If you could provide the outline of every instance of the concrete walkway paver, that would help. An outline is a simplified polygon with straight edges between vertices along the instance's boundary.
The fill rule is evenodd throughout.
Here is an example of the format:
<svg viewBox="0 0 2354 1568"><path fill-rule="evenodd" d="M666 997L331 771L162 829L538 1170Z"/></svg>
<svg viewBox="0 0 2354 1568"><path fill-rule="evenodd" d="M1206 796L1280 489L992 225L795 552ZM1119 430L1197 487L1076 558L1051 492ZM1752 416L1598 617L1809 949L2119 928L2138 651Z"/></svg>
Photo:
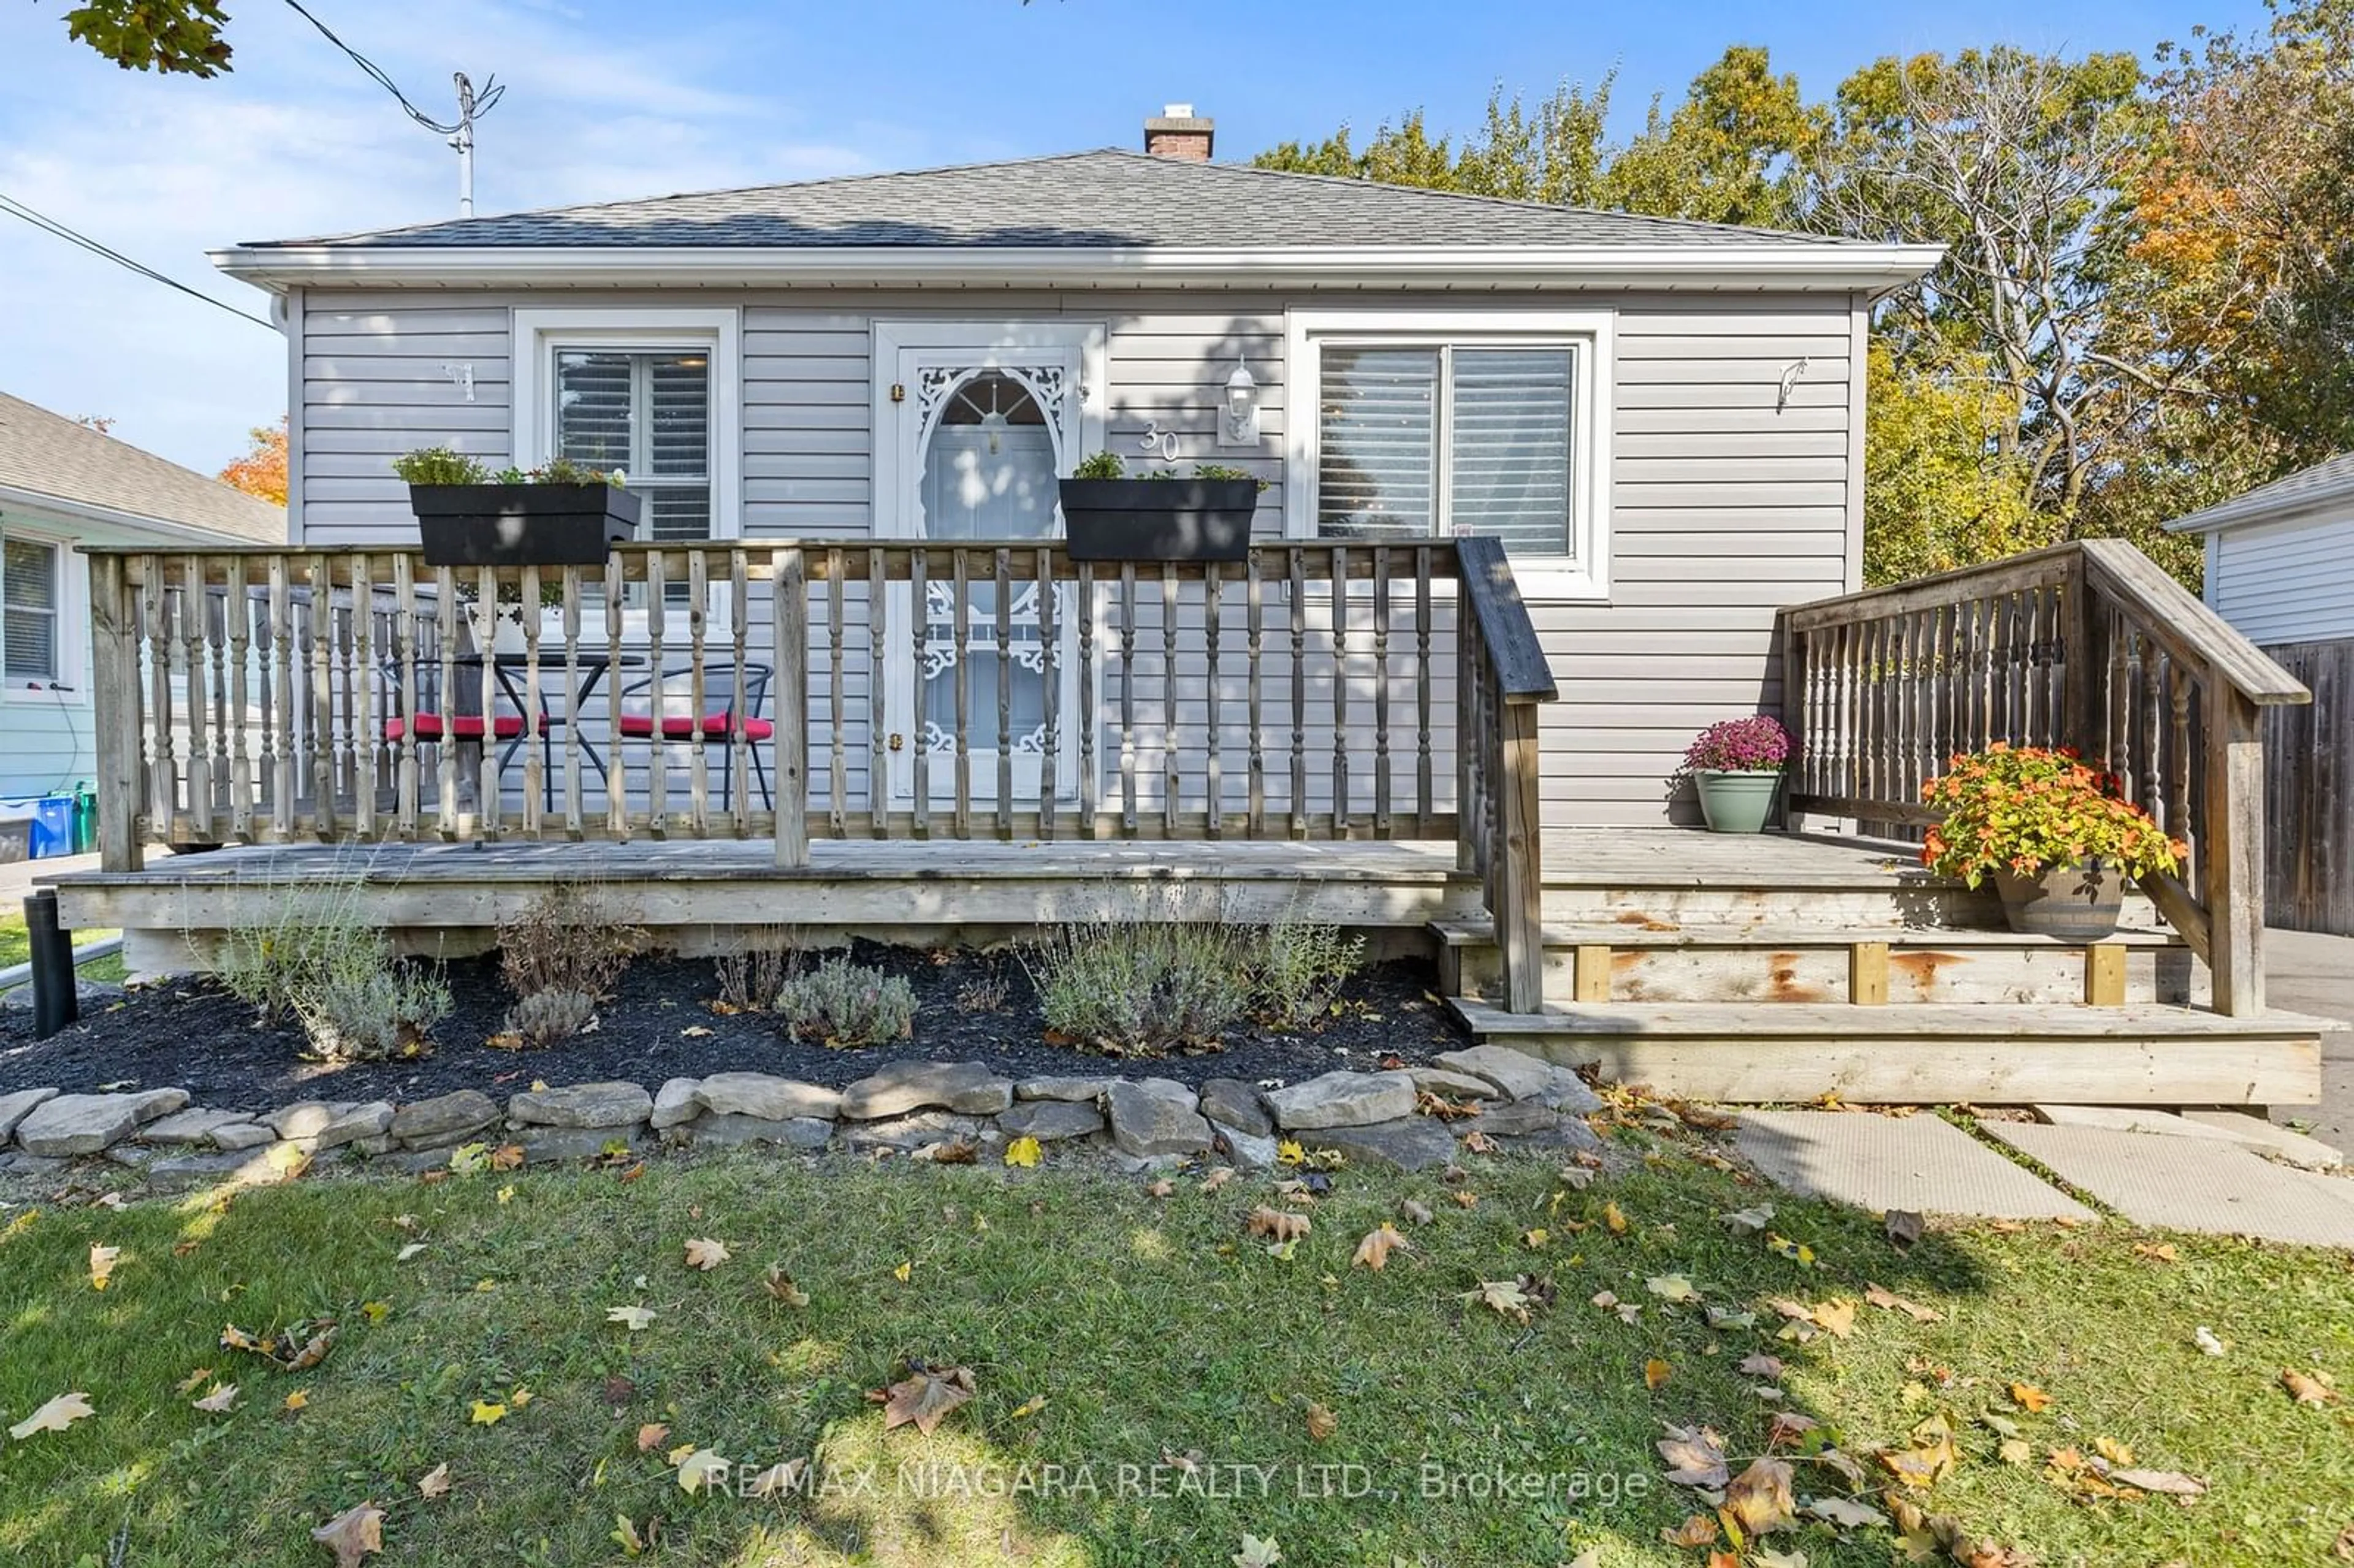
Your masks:
<svg viewBox="0 0 2354 1568"><path fill-rule="evenodd" d="M2140 1224L2209 1234L2249 1235L2295 1244L2354 1247L2354 1181L2285 1168L2230 1142L2090 1128L1988 1122L1984 1130Z"/></svg>
<svg viewBox="0 0 2354 1568"><path fill-rule="evenodd" d="M1933 1114L1901 1118L1861 1113L1744 1110L1736 1137L1740 1150L1776 1184L1793 1192L1843 1202L1876 1213L1896 1208L1927 1213L2017 1219L2067 1218L2088 1222L2097 1218L2092 1211Z"/></svg>
<svg viewBox="0 0 2354 1568"><path fill-rule="evenodd" d="M2342 1150L2269 1120L2263 1120L2241 1111L2192 1109L2182 1113L2189 1123L2217 1131L2258 1152L2310 1170L2336 1170L2344 1164Z"/></svg>
<svg viewBox="0 0 2354 1568"><path fill-rule="evenodd" d="M2307 1122L2319 1140L2341 1149L2354 1148L2354 938L2274 928L2267 928L2264 938L2266 999L2269 1008L2337 1019L2347 1026L2322 1036L2322 1097L2316 1105L2271 1107L2273 1120Z"/></svg>

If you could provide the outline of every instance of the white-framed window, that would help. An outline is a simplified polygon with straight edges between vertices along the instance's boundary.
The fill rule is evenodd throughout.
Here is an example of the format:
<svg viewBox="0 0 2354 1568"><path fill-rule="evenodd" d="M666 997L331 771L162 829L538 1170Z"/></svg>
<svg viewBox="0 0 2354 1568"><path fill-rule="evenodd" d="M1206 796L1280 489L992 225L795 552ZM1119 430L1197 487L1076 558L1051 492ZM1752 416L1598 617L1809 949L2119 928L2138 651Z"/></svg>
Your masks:
<svg viewBox="0 0 2354 1568"><path fill-rule="evenodd" d="M0 673L11 692L67 683L69 660L62 629L65 600L64 550L59 543L0 530Z"/></svg>
<svg viewBox="0 0 2354 1568"><path fill-rule="evenodd" d="M1385 541L1489 534L1504 539L1524 594L1552 599L1606 599L1608 592L1608 391L1613 319L1608 312L1295 311L1288 316L1286 528L1291 536Z"/></svg>
<svg viewBox="0 0 2354 1568"><path fill-rule="evenodd" d="M560 455L599 469L623 469L631 490L646 497L646 542L736 538L741 536L740 323L736 310L612 307L573 309L516 309L514 313L513 453L518 466L533 468Z"/></svg>

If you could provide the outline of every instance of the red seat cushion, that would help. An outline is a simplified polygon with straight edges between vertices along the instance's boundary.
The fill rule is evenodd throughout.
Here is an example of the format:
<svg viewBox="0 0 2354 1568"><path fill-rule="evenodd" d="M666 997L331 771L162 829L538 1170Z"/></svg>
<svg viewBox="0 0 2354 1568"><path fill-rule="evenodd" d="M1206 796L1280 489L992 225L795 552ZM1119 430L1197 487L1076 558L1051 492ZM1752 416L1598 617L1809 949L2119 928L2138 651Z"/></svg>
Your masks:
<svg viewBox="0 0 2354 1568"><path fill-rule="evenodd" d="M449 721L450 733L458 740L481 740L484 735L483 718L474 715L459 715ZM430 712L416 715L416 737L421 742L438 741L444 736L444 716ZM524 734L524 718L518 715L497 715L491 728L496 739L513 739ZM387 721L384 731L387 741L399 742L407 733L406 721L397 716ZM546 715L542 715L540 728L544 733L547 726Z"/></svg>
<svg viewBox="0 0 2354 1568"><path fill-rule="evenodd" d="M733 716L725 711L704 715L700 723L701 739L724 741L732 738ZM686 740L697 738L697 724L691 715L664 715L662 727L665 740ZM620 732L627 737L651 737L654 730L651 714L624 714L619 716ZM749 716L743 721L747 738L755 742L772 737L775 726L769 721Z"/></svg>

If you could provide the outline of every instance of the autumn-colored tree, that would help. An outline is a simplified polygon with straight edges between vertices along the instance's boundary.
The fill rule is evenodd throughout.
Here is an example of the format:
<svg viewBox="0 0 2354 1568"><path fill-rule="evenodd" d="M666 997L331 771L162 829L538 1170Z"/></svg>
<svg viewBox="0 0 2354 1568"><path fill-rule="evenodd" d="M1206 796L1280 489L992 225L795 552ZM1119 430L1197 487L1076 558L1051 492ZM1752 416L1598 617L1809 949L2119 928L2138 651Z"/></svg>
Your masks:
<svg viewBox="0 0 2354 1568"><path fill-rule="evenodd" d="M289 486L288 447L288 420L283 415L276 424L251 429L249 449L221 470L217 477L229 486L280 506L287 504Z"/></svg>
<svg viewBox="0 0 2354 1568"><path fill-rule="evenodd" d="M1813 153L1829 127L1826 111L1805 102L1794 74L1775 75L1765 48L1735 45L1691 81L1685 101L1663 118L1661 101L1653 99L1645 130L1611 160L1601 185L1607 205L1638 213L1750 226L1792 227L1800 216L1799 163Z"/></svg>
<svg viewBox="0 0 2354 1568"><path fill-rule="evenodd" d="M2052 542L2053 525L2030 507L2020 459L1999 451L1998 436L2011 410L1982 355L1956 355L1941 365L1901 361L1888 342L1875 342L1870 351L1865 465L1865 581L1874 587L1953 568Z"/></svg>
<svg viewBox="0 0 2354 1568"><path fill-rule="evenodd" d="M229 18L219 0L82 0L65 13L69 35L125 69L210 78L230 70L231 48L221 35Z"/></svg>

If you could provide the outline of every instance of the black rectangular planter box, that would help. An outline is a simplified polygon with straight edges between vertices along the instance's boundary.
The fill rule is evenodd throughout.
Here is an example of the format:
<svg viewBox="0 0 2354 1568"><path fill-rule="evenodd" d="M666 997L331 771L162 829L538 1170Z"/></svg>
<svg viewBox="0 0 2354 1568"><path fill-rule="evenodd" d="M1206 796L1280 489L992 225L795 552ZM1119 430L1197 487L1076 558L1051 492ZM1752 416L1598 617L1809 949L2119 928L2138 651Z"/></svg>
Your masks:
<svg viewBox="0 0 2354 1568"><path fill-rule="evenodd" d="M412 507L419 523L421 550L429 565L437 567L531 566L602 566L612 545L634 539L643 509L643 497L608 484L486 483L460 485L411 485Z"/></svg>
<svg viewBox="0 0 2354 1568"><path fill-rule="evenodd" d="M1232 480L1139 479L1096 480L1063 479L1058 485L1071 558L1090 561L1241 560L1248 548L1258 489L1255 479Z"/></svg>

